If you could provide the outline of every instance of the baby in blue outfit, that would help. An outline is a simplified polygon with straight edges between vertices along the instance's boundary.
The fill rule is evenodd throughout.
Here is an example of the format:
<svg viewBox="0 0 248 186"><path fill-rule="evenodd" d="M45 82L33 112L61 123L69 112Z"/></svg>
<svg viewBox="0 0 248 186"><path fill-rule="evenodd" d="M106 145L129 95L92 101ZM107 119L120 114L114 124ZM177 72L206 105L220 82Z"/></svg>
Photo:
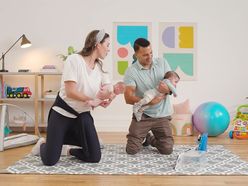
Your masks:
<svg viewBox="0 0 248 186"><path fill-rule="evenodd" d="M163 94L159 92L157 88L153 88L155 89L151 89L147 90L144 94L144 97L138 102L133 105L133 112L138 122L139 120L140 122L143 113L145 109L146 109L150 106L148 105L147 105L151 100L158 96L163 95ZM176 90L176 86L180 79L179 75L176 72L172 71L168 71L165 75L163 80L162 81L167 85L170 90L170 94L174 94L173 95L175 98L177 95Z"/></svg>

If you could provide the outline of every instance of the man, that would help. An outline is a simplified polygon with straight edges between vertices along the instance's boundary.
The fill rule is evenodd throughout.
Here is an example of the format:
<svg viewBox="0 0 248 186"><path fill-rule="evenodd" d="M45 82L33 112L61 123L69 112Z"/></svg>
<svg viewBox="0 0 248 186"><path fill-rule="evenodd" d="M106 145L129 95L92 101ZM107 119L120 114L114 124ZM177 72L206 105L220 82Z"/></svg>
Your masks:
<svg viewBox="0 0 248 186"><path fill-rule="evenodd" d="M171 154L173 150L173 146L174 142L172 135L172 131L170 125L171 115L173 111L170 103L170 99L164 95L164 96L155 97L148 105L151 106L145 110L139 123L133 115L131 123L129 128L129 132L127 136L127 140L126 151L129 154L135 154L141 150L144 139L146 139L146 143L156 147L161 154ZM134 48L135 54L137 61L128 68L125 73L124 80L126 87L124 94L125 99L127 104L131 104L132 105L141 100L143 96L143 93L149 89L156 88L158 85L158 90L162 93L167 94L169 93L169 89L165 83L161 82L166 72L171 70L166 60L158 58L153 58L152 52L151 45L149 41L143 38L138 38L134 44ZM152 133L148 132L152 130Z"/></svg>

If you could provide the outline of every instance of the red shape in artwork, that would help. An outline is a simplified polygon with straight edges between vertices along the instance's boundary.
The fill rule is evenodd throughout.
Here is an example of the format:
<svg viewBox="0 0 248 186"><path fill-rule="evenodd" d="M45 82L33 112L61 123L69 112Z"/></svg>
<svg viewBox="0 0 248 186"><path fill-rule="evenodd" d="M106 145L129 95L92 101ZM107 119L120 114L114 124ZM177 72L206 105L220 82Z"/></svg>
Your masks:
<svg viewBox="0 0 248 186"><path fill-rule="evenodd" d="M119 48L117 52L119 56L119 57L124 58L128 55L128 50L126 48L122 47L120 48Z"/></svg>

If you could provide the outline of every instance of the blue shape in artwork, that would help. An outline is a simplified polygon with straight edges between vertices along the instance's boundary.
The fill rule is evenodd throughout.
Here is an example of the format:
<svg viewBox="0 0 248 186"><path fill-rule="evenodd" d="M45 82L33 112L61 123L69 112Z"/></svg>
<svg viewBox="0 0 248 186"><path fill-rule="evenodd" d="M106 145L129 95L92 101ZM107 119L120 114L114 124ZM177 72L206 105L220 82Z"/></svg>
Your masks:
<svg viewBox="0 0 248 186"><path fill-rule="evenodd" d="M133 48L134 41L138 38L148 38L148 27L146 26L117 26L117 40L119 44L124 45L128 44L130 41L130 43Z"/></svg>

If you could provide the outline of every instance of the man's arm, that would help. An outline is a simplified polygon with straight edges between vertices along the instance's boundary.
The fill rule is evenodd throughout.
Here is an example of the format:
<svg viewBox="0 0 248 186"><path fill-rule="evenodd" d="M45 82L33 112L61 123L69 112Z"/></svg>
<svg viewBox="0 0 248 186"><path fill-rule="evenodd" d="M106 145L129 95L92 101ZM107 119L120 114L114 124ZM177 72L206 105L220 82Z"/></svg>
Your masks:
<svg viewBox="0 0 248 186"><path fill-rule="evenodd" d="M126 88L124 94L125 99L127 104L131 104L132 105L137 102L141 100L142 99L136 96L135 95L135 89L137 89L133 86L126 86ZM165 98L165 94L164 96L160 96L156 97L149 103L146 105L154 105L158 103Z"/></svg>
<svg viewBox="0 0 248 186"><path fill-rule="evenodd" d="M135 93L136 87L132 86L126 86L124 93L124 97L127 104L131 104L132 105L137 102L140 101L141 98L140 98L136 96L135 97Z"/></svg>

